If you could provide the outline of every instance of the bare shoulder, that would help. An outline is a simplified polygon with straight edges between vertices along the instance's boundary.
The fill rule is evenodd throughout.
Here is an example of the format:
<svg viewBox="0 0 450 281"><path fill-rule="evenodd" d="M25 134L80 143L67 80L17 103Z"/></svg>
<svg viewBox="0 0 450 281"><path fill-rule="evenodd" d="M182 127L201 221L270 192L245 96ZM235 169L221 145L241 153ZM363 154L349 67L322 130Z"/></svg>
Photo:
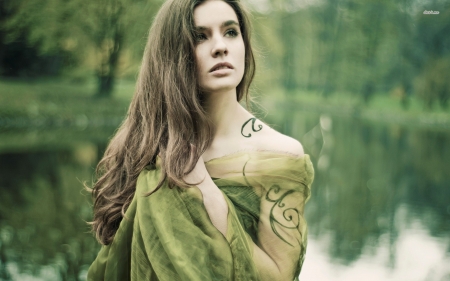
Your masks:
<svg viewBox="0 0 450 281"><path fill-rule="evenodd" d="M245 121L232 137L215 138L209 148L203 153L203 159L207 161L240 151L250 150L279 152L286 153L301 157L304 155L303 145L297 140L289 136L280 133L264 122L253 116L248 114Z"/></svg>
<svg viewBox="0 0 450 281"><path fill-rule="evenodd" d="M283 134L277 131L266 124L267 129L263 135L262 133L259 144L263 147L261 149L278 151L293 154L300 156L304 156L304 150L302 144L297 140L289 136Z"/></svg>

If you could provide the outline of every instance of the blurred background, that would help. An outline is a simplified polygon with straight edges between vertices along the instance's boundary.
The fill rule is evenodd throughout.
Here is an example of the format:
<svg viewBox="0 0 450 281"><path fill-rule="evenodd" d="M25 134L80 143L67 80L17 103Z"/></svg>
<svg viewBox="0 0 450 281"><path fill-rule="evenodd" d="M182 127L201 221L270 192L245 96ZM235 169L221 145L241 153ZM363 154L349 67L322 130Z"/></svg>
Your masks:
<svg viewBox="0 0 450 281"><path fill-rule="evenodd" d="M245 0L246 5L253 14L254 38L258 68L252 91L255 101L253 109L258 117L282 132L299 140L314 163L316 175L306 213L309 226L309 242L306 260L300 277L302 281L341 280L450 281L450 104L450 1L436 0ZM124 117L133 92L149 26L163 0L0 0L0 280L84 280L88 267L95 257L99 248L86 223L92 216L91 197L83 188L83 183L92 184L95 167L110 138Z"/></svg>

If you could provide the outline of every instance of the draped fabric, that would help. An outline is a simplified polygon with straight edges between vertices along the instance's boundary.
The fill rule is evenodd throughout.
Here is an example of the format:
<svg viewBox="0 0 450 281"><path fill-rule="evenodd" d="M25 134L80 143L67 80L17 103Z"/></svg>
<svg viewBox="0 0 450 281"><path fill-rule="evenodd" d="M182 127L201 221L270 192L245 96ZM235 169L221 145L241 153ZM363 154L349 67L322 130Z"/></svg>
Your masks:
<svg viewBox="0 0 450 281"><path fill-rule="evenodd" d="M147 166L141 173L137 182L135 195L121 223L112 243L107 246L103 246L88 272L88 280L135 281L142 280L161 281L184 280L188 281L203 280L270 280L264 270L270 268L265 259L258 256L266 256L280 268L289 273L289 280L297 280L305 255L307 240L307 226L303 215L304 205L310 196L310 189L314 174L313 166L308 155L298 156L285 153L269 151L242 151L210 160L205 165L212 179L222 192L228 205L227 232L225 236L213 226L203 203L202 193L197 187L185 188L175 187L171 189L165 184L157 191L148 197L142 195L153 190L157 185L160 175L159 158L155 165Z"/></svg>

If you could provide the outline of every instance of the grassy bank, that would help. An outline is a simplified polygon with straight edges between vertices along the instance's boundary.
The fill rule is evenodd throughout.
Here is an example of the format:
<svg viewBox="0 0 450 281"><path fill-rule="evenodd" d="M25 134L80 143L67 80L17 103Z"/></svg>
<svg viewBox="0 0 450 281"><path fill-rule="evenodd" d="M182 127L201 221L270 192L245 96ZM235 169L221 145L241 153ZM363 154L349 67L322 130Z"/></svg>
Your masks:
<svg viewBox="0 0 450 281"><path fill-rule="evenodd" d="M47 80L25 81L0 80L0 128L7 128L14 129L28 127L69 127L73 126L81 128L88 127L116 127L124 117L134 91L134 82L126 80L118 81L112 98L106 99L95 98L96 81L88 81L82 83L62 79L58 80ZM409 107L405 110L401 105L399 99L394 96L380 94L375 96L368 105L363 105L355 95L343 93L337 93L326 98L315 92L298 91L288 96L280 90L271 90L259 95L258 99L263 106L274 115L281 108L286 109L308 111L333 115L359 118L377 122L396 123L404 125L411 125L450 128L450 110L445 110L436 105L432 110L425 110L421 101L413 97L410 100Z"/></svg>
<svg viewBox="0 0 450 281"><path fill-rule="evenodd" d="M0 80L0 127L12 128L48 126L62 127L95 125L100 126L116 126L125 115L134 89L133 83L123 81L117 85L113 98L95 98L95 82L79 83L71 81L59 80L20 81Z"/></svg>
<svg viewBox="0 0 450 281"><path fill-rule="evenodd" d="M292 94L286 94L279 90L274 90L269 94L265 94L259 99L264 107L269 111L282 109L285 110L299 110L352 118L357 118L374 122L388 123L408 126L429 127L436 127L446 129L450 129L450 109L445 109L436 104L430 109L425 108L422 101L413 96L409 100L407 109L403 107L399 98L395 96L384 94L375 95L368 104L364 104L360 98L353 94L345 93L336 93L326 98L316 92L298 91Z"/></svg>

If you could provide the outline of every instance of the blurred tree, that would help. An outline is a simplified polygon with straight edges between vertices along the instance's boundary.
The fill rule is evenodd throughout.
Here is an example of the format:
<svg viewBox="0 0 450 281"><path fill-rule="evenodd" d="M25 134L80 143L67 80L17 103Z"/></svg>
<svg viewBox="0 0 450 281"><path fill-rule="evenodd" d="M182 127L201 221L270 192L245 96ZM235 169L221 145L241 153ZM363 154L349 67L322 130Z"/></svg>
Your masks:
<svg viewBox="0 0 450 281"><path fill-rule="evenodd" d="M327 89L334 91L356 92L365 104L369 103L373 95L379 91L386 91L393 76L388 74L395 65L392 59L398 56L396 50L399 40L395 33L398 17L398 8L394 2L384 0L380 1L368 0L361 1L349 0L341 0L339 5L331 8L330 12L340 14L335 23L331 23L337 33L329 39L333 41L328 44L325 40L324 43L335 47L325 54L331 64L326 73L328 84ZM333 28L329 25L323 27L328 30Z"/></svg>
<svg viewBox="0 0 450 281"><path fill-rule="evenodd" d="M426 108L431 109L434 102L439 102L443 108L447 108L450 95L450 81L447 74L450 73L450 37L447 35L450 34L450 3L443 3L439 5L439 15L434 15L420 14L417 24L417 29L416 44L421 53L418 62L418 67L422 70L418 77L416 91L418 95L425 103Z"/></svg>
<svg viewBox="0 0 450 281"><path fill-rule="evenodd" d="M323 69L319 72L323 73L323 89L322 94L327 98L334 90L335 86L332 81L335 77L336 73L334 71L336 64L336 55L339 43L342 27L342 6L345 5L346 0L339 0L331 1L331 0L326 2L325 6L321 15L324 28L319 33L319 38L324 44L328 45L325 63L320 66Z"/></svg>
<svg viewBox="0 0 450 281"><path fill-rule="evenodd" d="M5 35L2 29L1 28L8 14L6 10L5 0L0 0L0 75L2 74L3 70L3 61L5 50Z"/></svg>
<svg viewBox="0 0 450 281"><path fill-rule="evenodd" d="M413 91L413 85L412 81L417 69L416 65L417 57L417 53L414 48L414 37L415 29L413 24L414 20L410 11L412 5L410 1L403 0L398 2L398 19L395 26L395 35L398 36L399 44L398 43L399 62L394 65L392 71L388 77L392 77L396 71L400 75L399 79L402 91L402 95L400 97L401 103L404 109L409 108L409 101Z"/></svg>
<svg viewBox="0 0 450 281"><path fill-rule="evenodd" d="M125 46L132 46L134 42L141 42L151 24L152 17L158 8L162 1L126 0L102 0L98 1L78 0L73 0L80 2L80 8L75 18L86 18L81 21L79 26L86 39L95 49L96 67L96 72L98 79L98 96L110 96L112 92L120 55L123 51ZM139 52L135 52L140 59L143 48L141 44Z"/></svg>
<svg viewBox="0 0 450 281"><path fill-rule="evenodd" d="M57 75L63 67L65 55L63 51L56 49L43 55L39 51L39 42L27 42L26 38L29 30L23 26L15 26L13 32L15 36L11 36L11 31L7 29L7 24L16 11L11 1L1 0L0 3L0 75L12 77L30 77L50 75Z"/></svg>
<svg viewBox="0 0 450 281"><path fill-rule="evenodd" d="M439 100L444 107L449 94L442 78L432 78L428 73L434 66L429 64L439 62L440 76L444 75L447 66L440 60L448 55L449 37L444 35L450 31L448 6L444 0L437 0L432 4L441 11L439 15L423 15L421 9L431 3L413 2L402 0L395 1L381 0L348 0L309 2L294 0L268 0L264 1L246 0L253 9L256 40L261 47L264 60L258 67L257 86L283 89L289 93L296 93L301 89L320 92L326 96L342 92L354 93L359 99L368 103L375 94L395 93L406 109L411 94L418 94L426 100ZM66 71L76 67L84 73L94 72L98 80L97 96L111 96L115 77L120 76L128 66L128 76L134 75L143 50L145 34L151 23L152 17L163 1L127 0L100 0L96 1L80 0L0 0L0 62L3 55L3 69L8 64L8 70L19 76L21 72L20 65L27 65L31 72L56 73L60 70ZM440 90L423 89L434 84L441 83ZM27 44L20 43L22 38L26 38ZM9 42L6 49L2 42ZM413 83L414 76L417 84Z"/></svg>
<svg viewBox="0 0 450 281"><path fill-rule="evenodd" d="M337 92L347 92L362 93L358 96L367 103L377 91L389 89L389 84L398 84L398 73L394 71L398 64L392 59L399 56L400 51L408 47L397 48L402 28L411 28L412 24L411 17L405 17L403 26L399 28L397 23L399 8L397 4L385 0L381 1L367 0L363 1L347 0L332 1L328 0L320 3L306 4L293 0L287 1L271 0L267 9L270 14L262 15L266 19L257 21L256 30L263 24L268 25L277 32L266 32L259 43L271 51L266 61L266 65L270 65L272 72L277 74L267 79L277 80L280 86L287 92L295 92L300 88L321 92L325 97ZM409 92L410 86L407 82L411 80L412 71L404 71L404 83ZM411 32L406 32L410 36L405 36L405 40L411 38Z"/></svg>
<svg viewBox="0 0 450 281"><path fill-rule="evenodd" d="M298 34L297 30L296 19L296 13L283 13L280 15L281 30L280 34L283 41L284 50L282 58L283 71L282 72L282 80L281 82L284 88L287 92L291 92L297 88L296 77L299 74L296 70L296 57L297 51L296 45Z"/></svg>
<svg viewBox="0 0 450 281"><path fill-rule="evenodd" d="M311 12L308 7L313 4L303 4L295 0L269 0L264 2L264 8L259 7L260 2L252 1L246 1L253 8L255 33L258 49L263 55L263 66L258 65L259 69L256 84L263 84L264 88L281 87L286 93L293 94L300 88L309 86L313 87L310 81L314 79L311 74L307 69L314 69L312 61L316 59L311 53L312 35L316 29L315 25L311 24Z"/></svg>
<svg viewBox="0 0 450 281"><path fill-rule="evenodd" d="M428 61L423 70L423 74L418 78L417 95L424 101L426 109L431 110L433 106L434 102L439 102L443 109L448 109L448 101L450 97L450 82L448 78L448 74L450 73L450 55L446 55L448 56L442 58L430 60Z"/></svg>
<svg viewBox="0 0 450 281"><path fill-rule="evenodd" d="M61 49L73 54L78 62L94 67L98 82L97 96L104 97L111 96L120 56L123 52L126 46L133 47L133 40L139 41L143 38L151 23L152 16L162 1L126 0L100 0L96 1L80 0L19 0L7 2L9 9L15 12L3 23L10 41L22 34L19 30L27 30L26 36L29 43L39 45L42 54L47 54L57 49ZM92 62L83 62L88 59Z"/></svg>
<svg viewBox="0 0 450 281"><path fill-rule="evenodd" d="M84 15L88 15L89 21L81 21L81 27L86 35L94 45L96 49L97 64L98 88L98 96L109 96L111 95L119 57L123 47L125 34L125 24L123 20L125 7L123 1L112 1L105 0L101 1L90 1L83 4L79 10L79 16Z"/></svg>

